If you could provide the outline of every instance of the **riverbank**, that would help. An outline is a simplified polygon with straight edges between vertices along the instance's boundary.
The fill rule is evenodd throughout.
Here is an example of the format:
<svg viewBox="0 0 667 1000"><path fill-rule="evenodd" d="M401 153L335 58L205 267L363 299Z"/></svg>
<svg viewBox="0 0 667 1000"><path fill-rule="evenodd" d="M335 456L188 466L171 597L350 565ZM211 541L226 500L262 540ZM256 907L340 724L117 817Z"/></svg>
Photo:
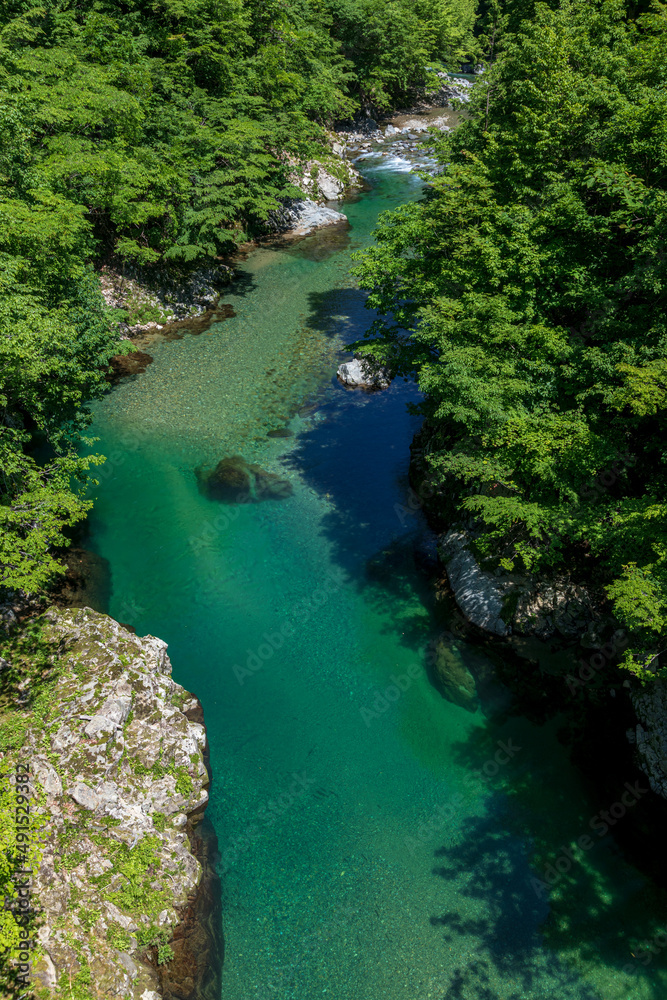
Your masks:
<svg viewBox="0 0 667 1000"><path fill-rule="evenodd" d="M667 871L660 848L667 819L667 717L664 682L657 679L644 685L618 666L629 641L603 592L586 580L564 576L542 579L483 569L474 552L474 523L443 523L443 496L430 485L424 455L428 451L429 429L423 426L411 445L410 488L403 505L408 517L421 510L432 528L439 558L434 587L447 622L448 635L494 658L495 666L491 671L484 657L471 657L464 665L433 650L433 682L450 701L492 716L497 709L497 680L512 694L512 710L539 725L557 724L560 740L589 783L592 798L602 809L626 782L646 790L634 811L612 833L629 860L663 888L667 888Z"/></svg>
<svg viewBox="0 0 667 1000"><path fill-rule="evenodd" d="M81 997L121 994L138 1000L218 998L222 943L215 897L214 839L203 823L210 781L206 732L199 700L173 681L165 643L153 637L137 638L106 616L89 610L49 610L22 628L12 628L3 646L1 734L4 766L24 771L30 818L28 844L18 844L18 853L31 855L26 888L10 905L28 912L32 947L28 980L41 997L60 996L67 987ZM208 921L192 919L206 910Z"/></svg>
<svg viewBox="0 0 667 1000"><path fill-rule="evenodd" d="M452 101L465 103L472 80L462 77L455 80L448 77L440 91L425 92L421 101L407 109L399 109L381 117L379 123L369 116L361 115L349 123L339 123L338 130L328 134L329 154L320 160L310 160L300 164L295 161L292 182L303 191L303 199L289 199L280 209L268 214L265 236L239 248L240 258L268 241L299 240L329 226L347 227L347 218L334 206L363 189L364 183L359 170L370 154L407 156L416 169L428 169L430 162L420 143L429 127L447 131L455 126L459 112L452 109ZM234 261L220 261L216 264L182 273L172 270L163 272L117 264L103 266L99 272L105 303L119 314L119 334L136 342L141 350L151 342L155 334L177 337L186 332L199 332L227 317L217 307L220 297L234 279ZM151 362L129 357L113 359L117 377L138 373L138 366Z"/></svg>

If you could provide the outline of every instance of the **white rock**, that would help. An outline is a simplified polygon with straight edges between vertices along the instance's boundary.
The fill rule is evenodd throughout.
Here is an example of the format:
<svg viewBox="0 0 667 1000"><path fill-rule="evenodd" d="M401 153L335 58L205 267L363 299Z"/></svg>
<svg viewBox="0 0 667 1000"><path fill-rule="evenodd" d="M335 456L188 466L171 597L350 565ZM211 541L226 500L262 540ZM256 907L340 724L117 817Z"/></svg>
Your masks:
<svg viewBox="0 0 667 1000"><path fill-rule="evenodd" d="M488 632L498 635L506 635L510 632L508 626L501 617L503 605L503 592L494 579L481 570L474 557L467 547L467 535L463 532L452 529L440 541L440 552L445 564L446 572L457 603L468 620Z"/></svg>
<svg viewBox="0 0 667 1000"><path fill-rule="evenodd" d="M137 966L129 955L124 952L119 952L118 958L122 966L124 967L131 979L135 979L138 973Z"/></svg>
<svg viewBox="0 0 667 1000"><path fill-rule="evenodd" d="M42 760L37 759L33 761L32 769L45 792L49 795L58 796L62 795L62 782L55 769L52 765Z"/></svg>
<svg viewBox="0 0 667 1000"><path fill-rule="evenodd" d="M347 223L347 217L341 213L329 208L318 205L315 201L307 199L294 203L283 211L283 220L289 223L290 228L295 235L306 235L319 229L334 224Z"/></svg>
<svg viewBox="0 0 667 1000"><path fill-rule="evenodd" d="M104 715L95 715L87 724L84 730L85 734L90 737L94 736L101 732L114 732L117 727L116 723L111 719Z"/></svg>
<svg viewBox="0 0 667 1000"><path fill-rule="evenodd" d="M144 649L148 654L146 657L147 666L155 672L170 675L172 670L170 661L166 651L168 647L167 643L160 639L150 635L146 635L141 641Z"/></svg>
<svg viewBox="0 0 667 1000"><path fill-rule="evenodd" d="M355 359L339 366L337 372L338 378L345 384L352 387L375 388L388 388L391 378L386 368L373 366L363 359Z"/></svg>
<svg viewBox="0 0 667 1000"><path fill-rule="evenodd" d="M91 810L95 810L99 804L99 797L95 791L82 782L77 782L69 792L70 796L79 804L85 808Z"/></svg>
<svg viewBox="0 0 667 1000"><path fill-rule="evenodd" d="M130 713L132 701L130 697L113 697L107 699L101 707L100 714L110 719L118 725L122 725L127 719Z"/></svg>

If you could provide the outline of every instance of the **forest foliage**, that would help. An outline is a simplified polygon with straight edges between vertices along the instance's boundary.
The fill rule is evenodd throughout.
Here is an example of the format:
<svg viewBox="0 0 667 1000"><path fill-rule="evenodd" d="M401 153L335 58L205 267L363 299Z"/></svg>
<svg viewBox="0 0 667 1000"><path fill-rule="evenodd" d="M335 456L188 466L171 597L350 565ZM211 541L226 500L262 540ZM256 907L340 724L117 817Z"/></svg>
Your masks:
<svg viewBox="0 0 667 1000"><path fill-rule="evenodd" d="M299 193L291 178L295 164L323 152L324 128L362 108L383 108L429 81L428 61L464 58L472 39L475 0L138 0L96 0L81 5L70 0L4 0L0 17L0 587L36 593L48 583L61 566L53 548L66 544L68 530L86 514L85 490L91 458L80 458L87 403L104 391L107 360L120 350L93 268L103 260L129 261L133 266L185 268L214 260L257 231L281 199Z"/></svg>
<svg viewBox="0 0 667 1000"><path fill-rule="evenodd" d="M667 5L657 2L638 11L621 0L561 0L560 4L531 4L532 15L511 28L512 8L496 8L496 59L475 89L468 117L453 135L433 141L442 172L431 182L427 199L382 217L375 246L364 255L359 274L380 317L371 331L372 353L417 379L426 397L422 407L430 429L428 465L444 518L474 524L476 551L488 568L549 577L564 571L605 591L631 639L624 664L644 680L660 670L667 632L666 408L667 404L667 66Z"/></svg>

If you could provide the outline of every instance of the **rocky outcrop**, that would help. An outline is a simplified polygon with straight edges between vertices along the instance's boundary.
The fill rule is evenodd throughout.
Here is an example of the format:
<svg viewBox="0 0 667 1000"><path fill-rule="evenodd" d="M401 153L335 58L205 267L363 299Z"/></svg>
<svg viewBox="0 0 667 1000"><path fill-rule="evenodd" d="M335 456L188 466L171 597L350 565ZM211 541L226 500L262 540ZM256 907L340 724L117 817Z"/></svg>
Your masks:
<svg viewBox="0 0 667 1000"><path fill-rule="evenodd" d="M311 199L294 199L286 202L279 210L272 213L269 221L271 230L278 233L288 233L295 237L305 236L322 228L333 225L348 225L347 217L342 213L330 208L320 205Z"/></svg>
<svg viewBox="0 0 667 1000"><path fill-rule="evenodd" d="M662 679L655 679L645 686L632 692L631 698L637 718L636 726L627 732L628 741L635 746L638 759L638 765L647 777L654 792L667 800L667 684Z"/></svg>
<svg viewBox="0 0 667 1000"><path fill-rule="evenodd" d="M441 82L438 89L433 89L425 91L425 97L430 105L443 106L449 106L453 100L469 103L470 98L470 91L473 85L472 81L449 76L449 74L442 72L438 72L437 75Z"/></svg>
<svg viewBox="0 0 667 1000"><path fill-rule="evenodd" d="M158 331L172 323L201 316L216 306L222 290L231 281L232 269L224 265L198 270L188 274L179 275L175 272L142 272L125 265L122 272L116 268L106 266L101 269L99 274L103 297L108 306L122 311L124 315L119 324L119 329L122 335L129 337L152 331Z"/></svg>
<svg viewBox="0 0 667 1000"><path fill-rule="evenodd" d="M337 372L337 376L342 383L351 388L361 388L369 390L385 389L390 385L391 376L387 368L379 365L370 358L356 358L339 366Z"/></svg>
<svg viewBox="0 0 667 1000"><path fill-rule="evenodd" d="M45 998L59 996L64 984L88 989L91 996L120 996L137 1000L158 1000L159 996L197 997L197 982L211 975L189 952L193 990L162 991L160 970L175 960L174 934L181 939L182 916L195 905L203 871L190 842L203 815L208 797L209 776L204 761L206 736L198 700L173 681L165 642L149 635L140 639L106 616L87 609L58 611L52 608L38 622L40 659L49 650L38 671L18 684L26 696L25 733L11 755L29 767L33 826L39 830L39 849L31 886L33 903L39 911L37 941L31 972L33 984Z"/></svg>
<svg viewBox="0 0 667 1000"><path fill-rule="evenodd" d="M294 180L297 184L306 194L319 201L336 201L341 199L350 191L361 186L361 180L359 172L344 159L346 150L345 145L332 140L332 151L337 160L327 164L316 161L307 162L303 171L303 176Z"/></svg>
<svg viewBox="0 0 667 1000"><path fill-rule="evenodd" d="M509 634L510 626L502 616L505 596L505 589L500 582L489 574L482 571L468 547L469 537L465 531L452 529L441 538L439 546L440 555L445 567L448 579L457 603L464 615L471 623L492 634L502 636Z"/></svg>
<svg viewBox="0 0 667 1000"><path fill-rule="evenodd" d="M606 618L601 620L587 589L562 576L548 581L498 570L494 573L482 570L470 548L474 534L458 526L441 535L439 550L454 597L465 618L484 631L497 636L523 636L545 641L557 636L566 640L577 639L586 647L595 648L604 642L602 635L613 623Z"/></svg>
<svg viewBox="0 0 667 1000"><path fill-rule="evenodd" d="M598 641L596 630L596 615L589 591L565 577L559 576L550 581L525 578L515 584L516 602L511 618L512 631L521 635L530 635L542 640L549 640L556 634L566 638L581 638L587 646L594 649Z"/></svg>

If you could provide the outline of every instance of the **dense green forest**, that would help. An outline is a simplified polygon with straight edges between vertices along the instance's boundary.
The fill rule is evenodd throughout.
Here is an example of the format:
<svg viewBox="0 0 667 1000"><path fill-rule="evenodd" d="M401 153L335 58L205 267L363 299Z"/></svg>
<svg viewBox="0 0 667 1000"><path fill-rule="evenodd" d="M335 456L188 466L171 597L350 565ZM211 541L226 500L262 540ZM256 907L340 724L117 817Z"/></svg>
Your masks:
<svg viewBox="0 0 667 1000"><path fill-rule="evenodd" d="M427 199L383 217L375 245L359 265L362 281L382 316L373 329L372 352L420 382L428 431L426 464L444 524L463 519L475 525L475 549L486 567L547 577L564 571L605 593L632 639L623 663L644 679L660 669L667 631L667 534L665 420L667 401L667 87L667 6L659 2L641 10L620 0L563 0L559 5L531 4L530 18L516 24L516 8L487 7L484 17L493 28L496 60L476 89L469 116L452 136L436 140L435 150L443 171L432 181Z"/></svg>
<svg viewBox="0 0 667 1000"><path fill-rule="evenodd" d="M97 457L82 458L87 402L104 391L107 360L121 349L94 270L108 260L186 270L220 258L260 229L280 200L295 195L294 166L324 153L327 128L362 109L385 110L434 80L432 67L482 57L489 65L462 126L434 147L443 169L423 201L385 218L360 271L371 302L392 320L372 328L373 349L420 382L430 434L429 471L440 491L442 520L474 517L481 528L475 543L480 557L509 571L551 574L564 570L606 589L619 618L635 637L626 662L641 675L661 646L667 623L667 582L662 425L667 388L665 335L666 7L661 3L501 0L394 0L178 0L78 5L65 0L35 7L19 2L5 4L0 32L2 294L0 468L0 583L36 594L57 576L68 529L86 515L85 486Z"/></svg>
<svg viewBox="0 0 667 1000"><path fill-rule="evenodd" d="M325 150L325 127L360 110L386 108L431 79L428 62L467 58L473 44L474 0L173 0L75 3L70 0L49 0L41 6L10 0L2 6L0 29L0 253L2 260L0 359L0 584L35 594L60 570L53 548L66 543L65 531L86 514L83 493L91 460L78 457L86 422L85 403L103 391L106 363L120 348L93 269L100 261L126 261L142 266L192 267L223 255L256 231L281 199L299 193L288 177L296 165Z"/></svg>

